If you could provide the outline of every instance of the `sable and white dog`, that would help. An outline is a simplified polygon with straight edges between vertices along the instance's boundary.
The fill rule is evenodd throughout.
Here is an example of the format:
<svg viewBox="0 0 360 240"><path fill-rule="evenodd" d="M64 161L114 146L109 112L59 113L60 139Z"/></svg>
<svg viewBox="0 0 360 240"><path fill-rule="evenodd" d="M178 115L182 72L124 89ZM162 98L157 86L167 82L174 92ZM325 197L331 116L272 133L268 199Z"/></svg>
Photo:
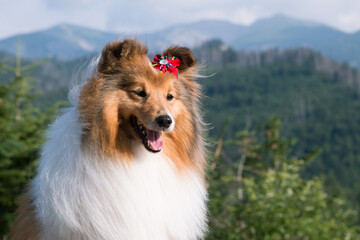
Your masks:
<svg viewBox="0 0 360 240"><path fill-rule="evenodd" d="M170 47L162 54L158 55L151 64L147 56L147 49L133 39L111 43L105 46L93 74L83 86L75 106L68 109L51 125L42 153L36 177L31 183L28 191L21 199L16 220L10 235L11 239L61 239L132 240L203 239L206 228L206 205L207 197L204 173L205 161L201 119L198 107L199 101L199 86L194 79L196 72L196 62L189 49L181 47Z"/></svg>

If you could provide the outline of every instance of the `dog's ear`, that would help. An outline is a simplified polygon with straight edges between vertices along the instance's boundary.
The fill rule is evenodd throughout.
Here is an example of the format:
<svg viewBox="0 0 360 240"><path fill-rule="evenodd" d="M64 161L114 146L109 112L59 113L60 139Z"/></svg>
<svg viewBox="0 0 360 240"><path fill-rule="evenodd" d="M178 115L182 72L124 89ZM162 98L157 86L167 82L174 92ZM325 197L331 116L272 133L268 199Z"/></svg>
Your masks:
<svg viewBox="0 0 360 240"><path fill-rule="evenodd" d="M136 56L146 56L148 52L147 48L142 44L141 44L135 40L131 39L127 39L123 41L116 41L112 43L108 44L103 48L101 56L98 65L98 72L106 74L113 73L120 70L127 62L129 63Z"/></svg>
<svg viewBox="0 0 360 240"><path fill-rule="evenodd" d="M179 58L181 62L179 68L178 66L179 72L180 74L185 71L192 69L194 69L196 65L196 61L195 58L189 48L184 47L172 46L165 50L164 54L169 57L174 57L172 56Z"/></svg>

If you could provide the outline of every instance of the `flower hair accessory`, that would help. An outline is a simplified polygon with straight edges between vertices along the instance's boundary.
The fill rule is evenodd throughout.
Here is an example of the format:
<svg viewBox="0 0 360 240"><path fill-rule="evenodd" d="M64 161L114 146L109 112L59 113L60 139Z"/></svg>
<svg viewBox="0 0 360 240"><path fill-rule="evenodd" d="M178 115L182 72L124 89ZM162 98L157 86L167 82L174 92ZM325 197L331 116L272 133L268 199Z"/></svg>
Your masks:
<svg viewBox="0 0 360 240"><path fill-rule="evenodd" d="M180 64L181 62L179 58L172 56L174 57L168 57L163 53L159 54L158 54L153 58L155 59L151 62L153 67L163 73L168 72L169 72L178 77L178 71L179 71L177 67L181 65Z"/></svg>

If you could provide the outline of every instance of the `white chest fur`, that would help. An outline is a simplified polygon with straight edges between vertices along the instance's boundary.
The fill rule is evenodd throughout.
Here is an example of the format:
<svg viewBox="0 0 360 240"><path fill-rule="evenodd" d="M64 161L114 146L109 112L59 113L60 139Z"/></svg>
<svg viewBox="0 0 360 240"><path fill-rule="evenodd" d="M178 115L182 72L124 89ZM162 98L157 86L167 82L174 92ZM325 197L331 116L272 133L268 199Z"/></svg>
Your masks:
<svg viewBox="0 0 360 240"><path fill-rule="evenodd" d="M206 192L203 181L193 172L178 173L170 160L160 153L154 154L147 151L141 146L133 146L136 153L135 157L129 166L124 166L118 161L103 159L99 156L85 156L81 151L80 144L81 128L77 121L77 115L75 109L70 109L53 124L48 135L48 140L44 148L37 176L32 183L32 193L34 197L37 214L43 226L43 239L104 239L108 240L129 239L152 239L156 240L177 239L197 239L202 238L206 225Z"/></svg>

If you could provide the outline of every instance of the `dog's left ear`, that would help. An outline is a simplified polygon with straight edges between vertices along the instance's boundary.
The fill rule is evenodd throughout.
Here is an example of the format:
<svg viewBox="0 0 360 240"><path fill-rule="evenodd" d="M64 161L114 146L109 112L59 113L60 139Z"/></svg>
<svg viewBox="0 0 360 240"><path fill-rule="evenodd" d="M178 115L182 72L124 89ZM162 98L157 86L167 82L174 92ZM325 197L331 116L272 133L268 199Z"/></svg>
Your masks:
<svg viewBox="0 0 360 240"><path fill-rule="evenodd" d="M183 72L190 70L195 69L196 63L195 57L193 55L189 48L184 47L172 46L165 50L164 54L169 57L174 57L172 56L179 58L181 62L180 61L180 66L178 67L179 71L179 75L180 74Z"/></svg>

